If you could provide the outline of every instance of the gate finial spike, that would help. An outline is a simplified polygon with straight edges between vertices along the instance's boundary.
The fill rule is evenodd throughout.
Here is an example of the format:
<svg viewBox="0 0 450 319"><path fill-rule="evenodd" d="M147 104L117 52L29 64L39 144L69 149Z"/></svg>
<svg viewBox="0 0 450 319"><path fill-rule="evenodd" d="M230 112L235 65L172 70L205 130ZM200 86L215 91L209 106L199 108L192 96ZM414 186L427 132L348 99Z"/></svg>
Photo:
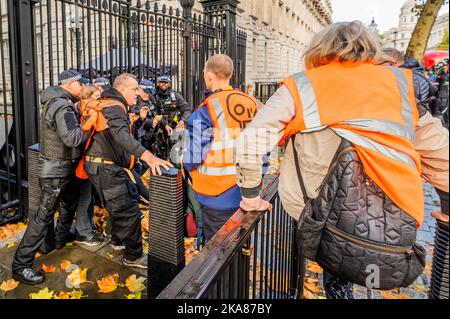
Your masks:
<svg viewBox="0 0 450 319"><path fill-rule="evenodd" d="M137 8L141 8L142 7L141 0L137 0L136 6Z"/></svg>

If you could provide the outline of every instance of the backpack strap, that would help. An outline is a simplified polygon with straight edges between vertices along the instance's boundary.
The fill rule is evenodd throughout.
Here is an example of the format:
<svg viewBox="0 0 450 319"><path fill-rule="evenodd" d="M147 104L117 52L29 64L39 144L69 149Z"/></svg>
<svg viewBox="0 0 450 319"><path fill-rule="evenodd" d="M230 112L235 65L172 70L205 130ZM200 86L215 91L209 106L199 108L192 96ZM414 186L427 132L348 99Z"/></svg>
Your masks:
<svg viewBox="0 0 450 319"><path fill-rule="evenodd" d="M298 153L295 146L295 139L296 135L293 135L292 138L292 142L294 157L295 164L297 175L300 185L303 195L304 203L306 204L310 199L307 194L306 188L304 182L301 171L300 166Z"/></svg>

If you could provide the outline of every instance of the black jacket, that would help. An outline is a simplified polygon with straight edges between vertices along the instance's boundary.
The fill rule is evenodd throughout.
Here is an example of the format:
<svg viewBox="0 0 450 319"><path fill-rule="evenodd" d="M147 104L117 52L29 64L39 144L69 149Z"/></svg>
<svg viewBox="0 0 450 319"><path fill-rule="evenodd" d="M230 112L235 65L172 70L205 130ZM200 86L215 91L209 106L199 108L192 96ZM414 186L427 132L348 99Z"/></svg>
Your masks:
<svg viewBox="0 0 450 319"><path fill-rule="evenodd" d="M164 103L172 103L176 105L177 109L180 113L181 119L187 124L190 117L192 113L192 108L187 102L181 94L170 89L166 91L163 91L159 88L157 88L154 97L153 95L153 100L157 108L158 115L161 114L161 105ZM173 99L171 98L173 93Z"/></svg>
<svg viewBox="0 0 450 319"><path fill-rule="evenodd" d="M131 154L135 154L136 158L140 158L146 150L130 133L130 121L128 113L124 111L121 107L110 107L102 110L102 112L106 119L108 124L108 128L101 132L97 132L93 135L90 146L86 154L93 157L100 157L106 160L110 160L116 163L117 165L125 168L129 166ZM120 93L112 88L103 92L101 98L108 100L114 100L119 102L128 108L126 101Z"/></svg>
<svg viewBox="0 0 450 319"><path fill-rule="evenodd" d="M422 116L426 113L430 100L437 92L437 87L426 77L424 73L424 69L416 59L409 59L405 64L400 67L405 68L412 70L413 74L414 90L415 92L416 102L419 108L420 115Z"/></svg>
<svg viewBox="0 0 450 319"><path fill-rule="evenodd" d="M81 156L83 147L90 134L82 131L80 124L80 113L78 109L74 104L78 101L69 92L58 86L51 86L44 90L41 96L42 110L41 108L40 131L40 147L39 176L45 178L54 178L65 177L71 175L76 167L77 163Z"/></svg>

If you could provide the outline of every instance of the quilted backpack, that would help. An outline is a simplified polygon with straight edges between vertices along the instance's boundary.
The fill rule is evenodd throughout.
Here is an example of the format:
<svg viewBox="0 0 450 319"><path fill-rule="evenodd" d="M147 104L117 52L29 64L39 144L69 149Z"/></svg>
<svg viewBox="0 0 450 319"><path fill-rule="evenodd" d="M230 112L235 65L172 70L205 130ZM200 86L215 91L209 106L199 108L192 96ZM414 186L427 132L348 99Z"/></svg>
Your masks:
<svg viewBox="0 0 450 319"><path fill-rule="evenodd" d="M306 205L302 212L297 227L296 234L300 254L316 262L324 269L340 278L368 288L386 290L409 286L424 270L426 253L423 247L415 244L418 226L417 221L410 216L389 199L384 193L365 173L361 162L352 143L343 139L333 159L328 172L320 188L319 195L314 199L308 198L299 165L298 154L295 148L295 136L293 136L293 145L296 168Z"/></svg>

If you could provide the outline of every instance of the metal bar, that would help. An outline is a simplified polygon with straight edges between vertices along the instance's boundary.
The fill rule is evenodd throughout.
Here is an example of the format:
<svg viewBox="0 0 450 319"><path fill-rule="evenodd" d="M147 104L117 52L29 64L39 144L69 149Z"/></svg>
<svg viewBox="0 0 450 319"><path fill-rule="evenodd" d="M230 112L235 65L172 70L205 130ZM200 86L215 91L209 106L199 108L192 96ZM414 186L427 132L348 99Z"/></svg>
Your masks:
<svg viewBox="0 0 450 319"><path fill-rule="evenodd" d="M63 49L63 68L66 69L68 68L67 53L67 44L66 25L66 4L64 1L61 3L62 23L62 29L63 41L62 45Z"/></svg>

